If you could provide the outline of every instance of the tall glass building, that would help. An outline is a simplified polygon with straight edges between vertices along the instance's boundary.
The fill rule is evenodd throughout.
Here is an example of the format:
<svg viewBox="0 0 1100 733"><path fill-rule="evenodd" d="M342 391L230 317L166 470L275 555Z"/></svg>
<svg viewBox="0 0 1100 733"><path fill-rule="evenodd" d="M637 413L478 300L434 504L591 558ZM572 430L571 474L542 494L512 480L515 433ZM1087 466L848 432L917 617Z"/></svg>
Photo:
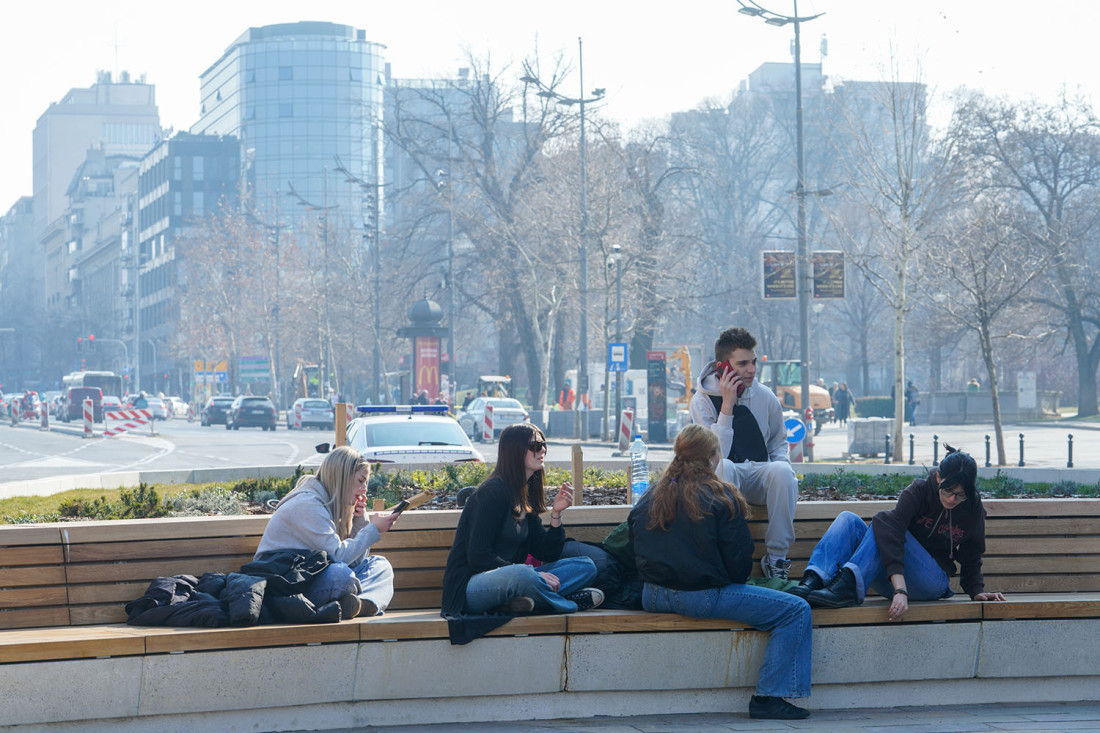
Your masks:
<svg viewBox="0 0 1100 733"><path fill-rule="evenodd" d="M267 221L295 222L308 214L310 208L299 204L302 198L314 207L312 217L321 206L357 227L362 225L362 189L347 182L347 176L334 170L338 159L351 174L369 184L381 183L381 155L383 74L382 45L365 40L365 30L327 22L301 22L250 28L232 43L222 56L201 75L201 116L191 133L237 137L241 145L241 176L257 215Z"/></svg>

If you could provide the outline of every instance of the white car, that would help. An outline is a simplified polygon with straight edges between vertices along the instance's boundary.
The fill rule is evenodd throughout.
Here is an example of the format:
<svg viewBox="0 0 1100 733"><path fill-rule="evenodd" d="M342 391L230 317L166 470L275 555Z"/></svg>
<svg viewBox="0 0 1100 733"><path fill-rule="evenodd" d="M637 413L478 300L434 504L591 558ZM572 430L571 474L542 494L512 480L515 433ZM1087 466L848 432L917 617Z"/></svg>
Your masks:
<svg viewBox="0 0 1100 733"><path fill-rule="evenodd" d="M493 438L497 438L502 430L512 424L529 421L529 414L518 400L511 398L478 397L474 399L458 417L458 421L467 435L472 439L479 442L483 441L483 424L486 405L492 405L493 411Z"/></svg>
<svg viewBox="0 0 1100 733"><path fill-rule="evenodd" d="M298 398L286 412L286 425L288 430L292 430L298 427L302 429L309 427L332 430L334 426L334 408L328 401L317 398ZM297 417L300 412L300 423Z"/></svg>
<svg viewBox="0 0 1100 733"><path fill-rule="evenodd" d="M414 464L484 462L484 457L472 445L458 422L446 414L447 406L403 406L358 407L360 415L349 423L347 429L347 444L362 454L372 463L398 464Z"/></svg>

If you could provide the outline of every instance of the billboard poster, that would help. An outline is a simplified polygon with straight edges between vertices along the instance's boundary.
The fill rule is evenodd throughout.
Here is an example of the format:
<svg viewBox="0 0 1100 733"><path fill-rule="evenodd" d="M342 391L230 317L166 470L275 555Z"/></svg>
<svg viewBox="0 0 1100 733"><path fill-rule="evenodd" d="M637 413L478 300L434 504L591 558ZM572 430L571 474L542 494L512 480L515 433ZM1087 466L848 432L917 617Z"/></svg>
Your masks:
<svg viewBox="0 0 1100 733"><path fill-rule="evenodd" d="M666 352L660 351L648 351L647 356L647 381L648 393L647 397L648 415L648 438L650 443L668 443L667 421L667 381Z"/></svg>
<svg viewBox="0 0 1100 733"><path fill-rule="evenodd" d="M771 300L782 299L797 299L796 280L796 256L794 252L786 251L764 251L763 256L763 298Z"/></svg>
<svg viewBox="0 0 1100 733"><path fill-rule="evenodd" d="M844 266L844 254L840 251L814 251L812 255L813 283L813 299L844 299L845 295Z"/></svg>
<svg viewBox="0 0 1100 733"><path fill-rule="evenodd" d="M440 339L436 337L416 337L414 343L414 395L421 390L426 390L428 399L433 400L439 395L440 375Z"/></svg>

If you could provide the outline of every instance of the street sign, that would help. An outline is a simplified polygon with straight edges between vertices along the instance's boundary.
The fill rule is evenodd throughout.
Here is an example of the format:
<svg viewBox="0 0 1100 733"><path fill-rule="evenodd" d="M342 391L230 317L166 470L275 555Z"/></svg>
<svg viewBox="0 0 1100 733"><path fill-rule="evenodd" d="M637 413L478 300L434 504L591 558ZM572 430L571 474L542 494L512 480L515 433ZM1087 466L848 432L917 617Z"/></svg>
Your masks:
<svg viewBox="0 0 1100 733"><path fill-rule="evenodd" d="M608 344L608 372L626 372L628 368L628 344L624 342L613 342Z"/></svg>
<svg viewBox="0 0 1100 733"><path fill-rule="evenodd" d="M791 444L801 443L805 438L807 431L806 427L801 420L794 418L789 418L785 420L784 425L786 432L786 441Z"/></svg>

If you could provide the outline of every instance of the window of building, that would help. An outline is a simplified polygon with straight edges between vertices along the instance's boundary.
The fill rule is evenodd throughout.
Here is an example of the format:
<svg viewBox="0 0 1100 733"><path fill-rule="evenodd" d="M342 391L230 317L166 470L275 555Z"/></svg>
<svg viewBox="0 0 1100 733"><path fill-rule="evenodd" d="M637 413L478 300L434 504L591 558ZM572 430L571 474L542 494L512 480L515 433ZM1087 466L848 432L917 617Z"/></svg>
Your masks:
<svg viewBox="0 0 1100 733"><path fill-rule="evenodd" d="M204 191L195 191L192 195L192 215L196 217L200 217L204 215Z"/></svg>
<svg viewBox="0 0 1100 733"><path fill-rule="evenodd" d="M192 159L192 165L193 181L203 181L204 177L204 158L200 156L197 156Z"/></svg>
<svg viewBox="0 0 1100 733"><path fill-rule="evenodd" d="M173 215L179 217L183 216L182 207L182 193L178 191L173 193Z"/></svg>
<svg viewBox="0 0 1100 733"><path fill-rule="evenodd" d="M278 112L280 117L293 117L293 103L279 103L278 108Z"/></svg>
<svg viewBox="0 0 1100 733"><path fill-rule="evenodd" d="M182 180L182 161L181 157L177 155L178 156L173 156L173 180L178 181Z"/></svg>
<svg viewBox="0 0 1100 733"><path fill-rule="evenodd" d="M361 82L362 80L362 69L357 67L349 67L349 77L350 81Z"/></svg>
<svg viewBox="0 0 1100 733"><path fill-rule="evenodd" d="M287 81L293 79L293 66L280 66L278 72L278 79L281 81Z"/></svg>

